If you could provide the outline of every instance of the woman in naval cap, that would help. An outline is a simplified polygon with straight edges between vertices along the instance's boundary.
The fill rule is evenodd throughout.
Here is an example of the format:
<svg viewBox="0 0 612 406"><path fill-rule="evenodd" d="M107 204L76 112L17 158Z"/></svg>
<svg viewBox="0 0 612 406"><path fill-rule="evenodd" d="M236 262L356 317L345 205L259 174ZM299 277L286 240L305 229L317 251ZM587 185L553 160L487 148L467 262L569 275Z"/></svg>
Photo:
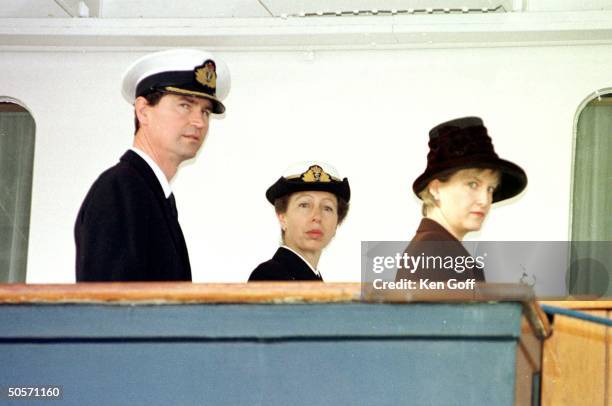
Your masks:
<svg viewBox="0 0 612 406"><path fill-rule="evenodd" d="M306 162L291 166L266 192L266 198L274 206L281 230L282 244L271 259L258 265L250 276L249 281L278 281L301 280L322 281L323 279L317 268L322 251L335 235L338 225L342 223L349 209L350 189L347 177L342 180L335 168L328 164L317 162Z"/></svg>

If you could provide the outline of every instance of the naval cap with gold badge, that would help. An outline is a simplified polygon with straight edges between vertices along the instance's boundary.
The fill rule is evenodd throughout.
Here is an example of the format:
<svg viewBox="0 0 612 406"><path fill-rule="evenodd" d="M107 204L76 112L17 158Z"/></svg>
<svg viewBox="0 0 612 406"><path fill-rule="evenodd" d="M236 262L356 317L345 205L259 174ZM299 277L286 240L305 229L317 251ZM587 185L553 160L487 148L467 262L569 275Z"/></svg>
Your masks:
<svg viewBox="0 0 612 406"><path fill-rule="evenodd" d="M300 191L324 191L332 193L349 203L351 191L347 177L342 179L335 168L329 164L322 162L309 161L307 162L302 162L291 165L277 181L266 190L266 199L272 204L279 198Z"/></svg>
<svg viewBox="0 0 612 406"><path fill-rule="evenodd" d="M222 101L228 95L231 83L229 69L223 61L211 53L194 49L172 49L146 55L135 61L124 73L122 83L122 94L129 104L133 104L136 98L156 91L181 95L193 96L207 99L211 101L213 105L212 113L221 114L226 110Z"/></svg>

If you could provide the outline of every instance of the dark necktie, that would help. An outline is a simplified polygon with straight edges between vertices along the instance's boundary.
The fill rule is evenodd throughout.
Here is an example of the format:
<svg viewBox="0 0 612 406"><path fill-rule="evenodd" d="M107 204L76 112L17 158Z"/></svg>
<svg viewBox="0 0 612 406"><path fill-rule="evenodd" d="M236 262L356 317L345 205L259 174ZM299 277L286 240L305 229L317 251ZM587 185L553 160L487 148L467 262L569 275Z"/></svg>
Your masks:
<svg viewBox="0 0 612 406"><path fill-rule="evenodd" d="M178 218L178 214L175 199L173 193L171 193L167 200L168 200L169 205L171 210L171 212L174 218Z"/></svg>

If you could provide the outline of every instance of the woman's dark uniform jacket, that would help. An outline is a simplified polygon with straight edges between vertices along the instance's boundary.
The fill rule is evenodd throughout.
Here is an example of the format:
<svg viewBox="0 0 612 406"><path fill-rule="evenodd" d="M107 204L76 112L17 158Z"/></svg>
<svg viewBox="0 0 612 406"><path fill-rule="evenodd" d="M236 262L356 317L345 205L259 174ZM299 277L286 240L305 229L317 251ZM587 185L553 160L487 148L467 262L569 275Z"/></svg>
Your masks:
<svg viewBox="0 0 612 406"><path fill-rule="evenodd" d="M169 200L165 196L162 187L153 171L145 161L133 151L127 151L121 158L119 163L106 171L98 178L89 191L79 211L75 226L76 258L76 281L191 281L191 271L186 244L179 224L172 195Z"/></svg>
<svg viewBox="0 0 612 406"><path fill-rule="evenodd" d="M467 258L472 256L459 241L443 227L435 221L428 218L423 218L419 226L415 235L406 249L405 254L415 257L440 257L443 259L450 257L455 261L459 257ZM411 269L402 268L398 269L396 276L396 281L403 279L412 280L447 281L451 278L461 282L471 278L481 282L485 282L484 270L475 266L466 267L465 271L458 273L453 269L442 267L426 268L420 265L413 274Z"/></svg>
<svg viewBox="0 0 612 406"><path fill-rule="evenodd" d="M262 263L250 274L249 281L291 281L295 280L306 281L310 280L315 281L323 281L322 277L314 272L307 263L292 251L283 247L279 247L272 259Z"/></svg>

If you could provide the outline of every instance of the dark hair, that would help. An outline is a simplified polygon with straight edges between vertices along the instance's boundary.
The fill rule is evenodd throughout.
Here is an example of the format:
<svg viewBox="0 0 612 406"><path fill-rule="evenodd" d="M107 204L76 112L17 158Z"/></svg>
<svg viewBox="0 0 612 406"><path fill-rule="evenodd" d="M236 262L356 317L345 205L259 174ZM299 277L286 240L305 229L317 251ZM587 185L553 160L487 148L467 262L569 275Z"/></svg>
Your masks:
<svg viewBox="0 0 612 406"><path fill-rule="evenodd" d="M349 208L349 203L342 198L335 195L337 199L338 205L338 226L342 223L346 216L348 212ZM291 194L290 194L277 198L274 202L275 212L278 214L284 214L287 210L288 204ZM284 231L282 231L282 235L284 239Z"/></svg>
<svg viewBox="0 0 612 406"><path fill-rule="evenodd" d="M163 96L165 94L159 91L153 91L153 92L143 96L146 100L148 105L153 106L157 105ZM135 134L139 131L140 125L136 112L134 112L135 130L134 134Z"/></svg>

